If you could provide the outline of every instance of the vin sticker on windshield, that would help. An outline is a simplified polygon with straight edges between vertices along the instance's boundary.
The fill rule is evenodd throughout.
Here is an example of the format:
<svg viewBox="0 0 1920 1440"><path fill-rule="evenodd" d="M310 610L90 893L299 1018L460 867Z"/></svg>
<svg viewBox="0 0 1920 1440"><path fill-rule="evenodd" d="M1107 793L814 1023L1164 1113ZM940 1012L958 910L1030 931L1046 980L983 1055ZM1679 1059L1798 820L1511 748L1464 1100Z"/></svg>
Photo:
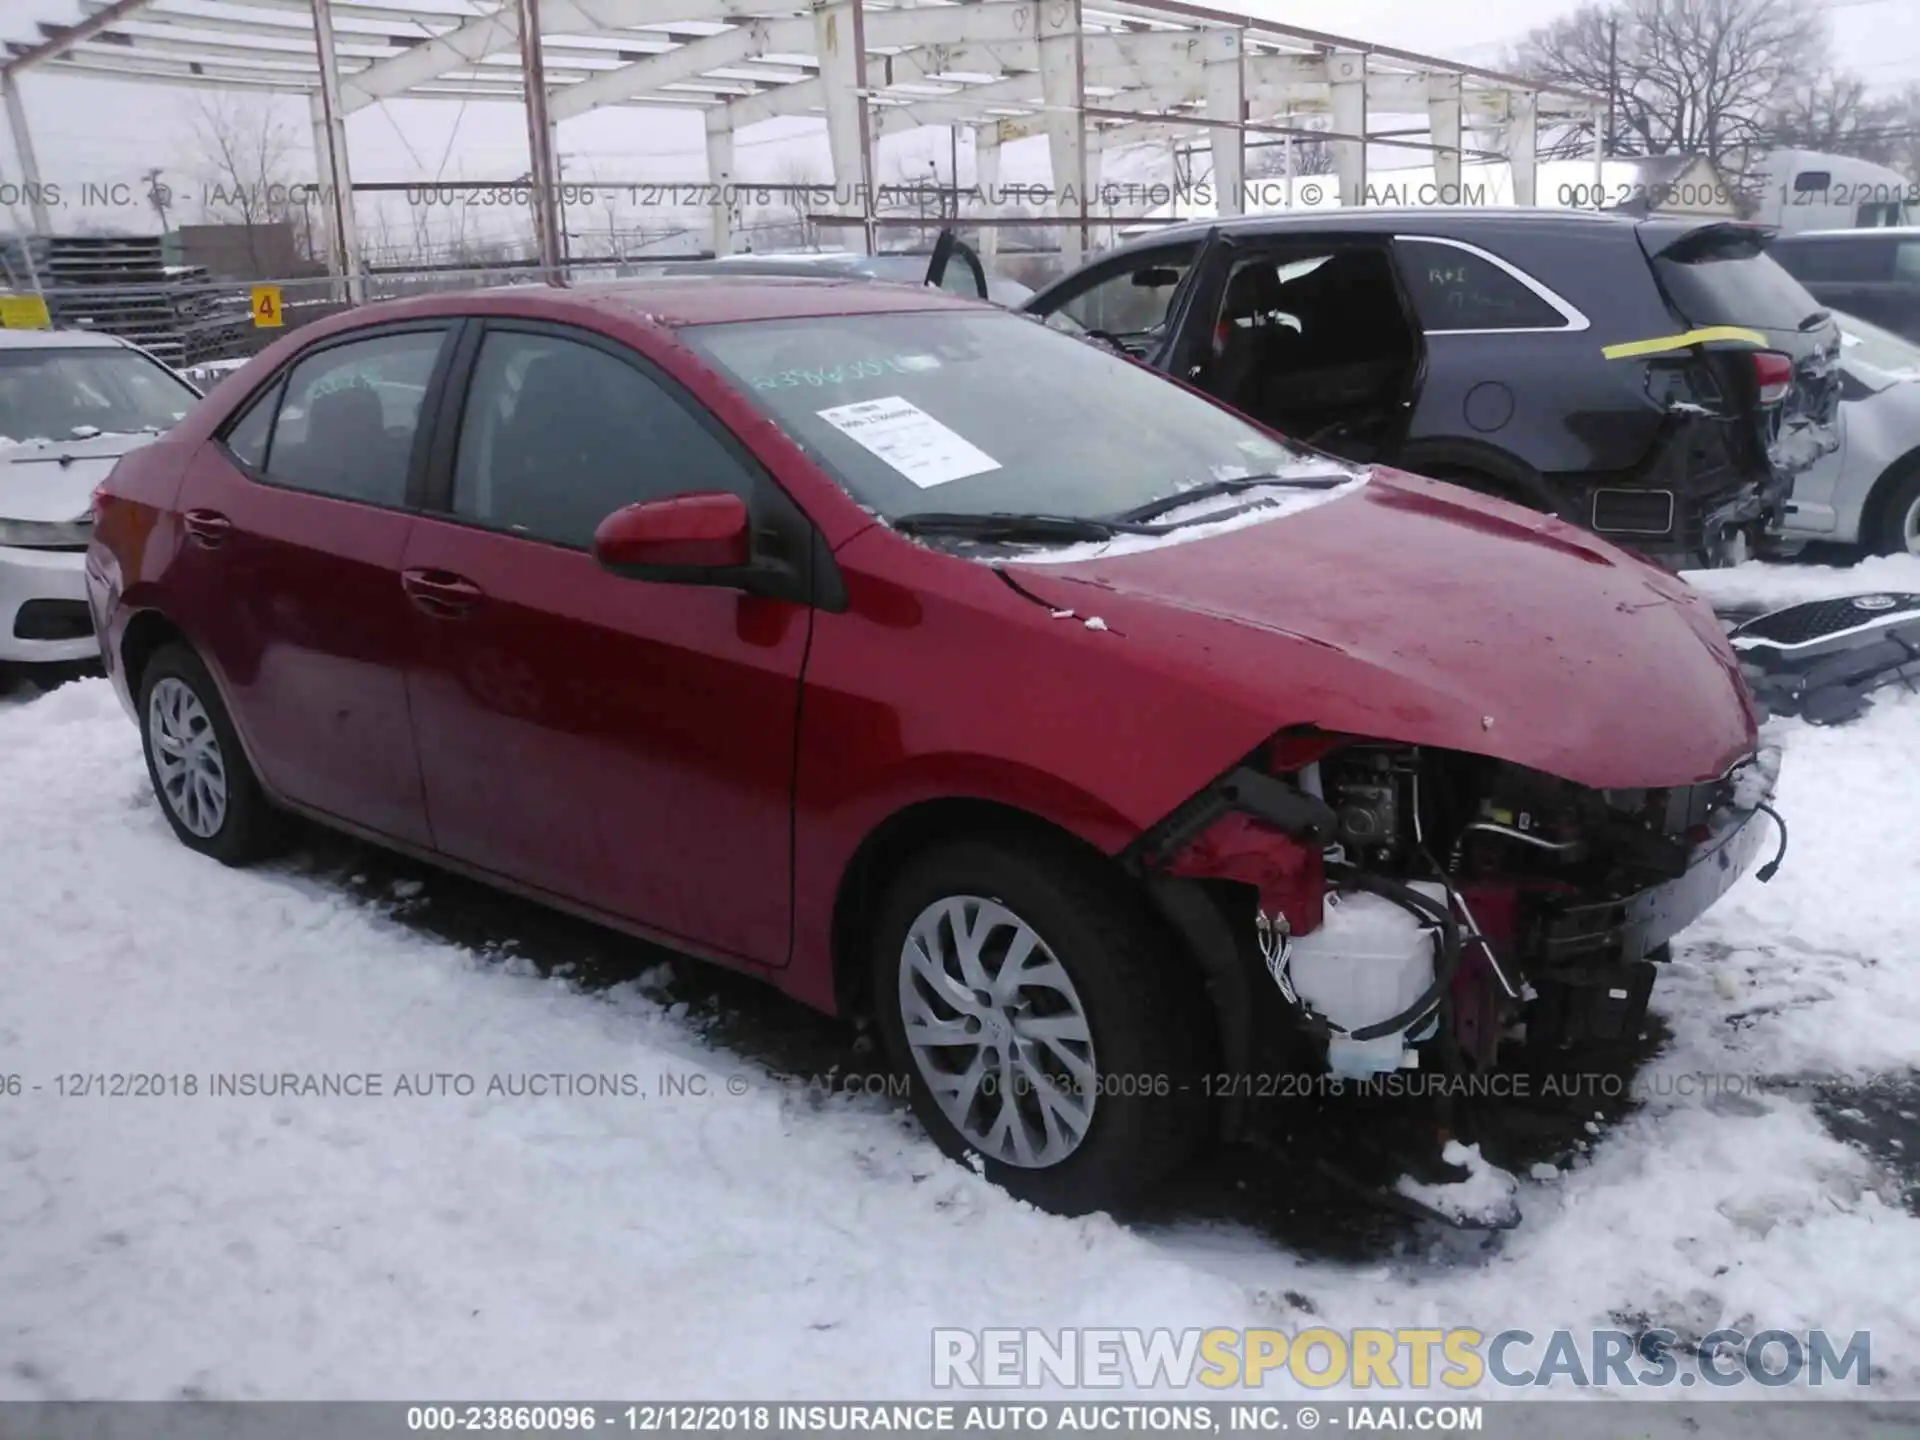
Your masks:
<svg viewBox="0 0 1920 1440"><path fill-rule="evenodd" d="M914 404L902 397L892 396L832 407L815 413L919 487L926 488L1001 468L1000 463Z"/></svg>

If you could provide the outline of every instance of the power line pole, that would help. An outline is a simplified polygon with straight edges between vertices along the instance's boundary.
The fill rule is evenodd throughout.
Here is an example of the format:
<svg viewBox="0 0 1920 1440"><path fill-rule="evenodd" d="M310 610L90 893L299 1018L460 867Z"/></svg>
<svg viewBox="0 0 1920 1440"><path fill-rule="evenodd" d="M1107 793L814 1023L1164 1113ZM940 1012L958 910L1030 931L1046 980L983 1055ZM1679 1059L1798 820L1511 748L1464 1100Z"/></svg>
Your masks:
<svg viewBox="0 0 1920 1440"><path fill-rule="evenodd" d="M1615 110L1618 87L1618 18L1616 14L1608 20L1608 70L1606 129L1603 153L1610 158L1615 152Z"/></svg>

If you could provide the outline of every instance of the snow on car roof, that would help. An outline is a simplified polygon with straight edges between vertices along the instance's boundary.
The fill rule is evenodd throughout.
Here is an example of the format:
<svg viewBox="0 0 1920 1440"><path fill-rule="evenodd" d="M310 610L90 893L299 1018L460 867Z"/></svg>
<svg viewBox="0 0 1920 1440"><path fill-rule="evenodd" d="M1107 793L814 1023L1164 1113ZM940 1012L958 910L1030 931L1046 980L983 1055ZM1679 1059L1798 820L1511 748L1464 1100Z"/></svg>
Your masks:
<svg viewBox="0 0 1920 1440"><path fill-rule="evenodd" d="M106 348L126 346L126 342L113 335L98 331L79 329L0 329L0 349Z"/></svg>

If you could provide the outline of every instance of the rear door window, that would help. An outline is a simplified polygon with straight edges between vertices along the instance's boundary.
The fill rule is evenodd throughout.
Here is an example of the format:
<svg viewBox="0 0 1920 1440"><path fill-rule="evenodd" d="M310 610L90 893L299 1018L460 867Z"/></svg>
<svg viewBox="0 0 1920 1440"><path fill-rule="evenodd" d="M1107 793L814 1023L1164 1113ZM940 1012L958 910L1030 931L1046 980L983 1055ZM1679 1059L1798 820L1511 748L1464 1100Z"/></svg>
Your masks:
<svg viewBox="0 0 1920 1440"><path fill-rule="evenodd" d="M1568 328L1569 319L1521 279L1493 261L1472 251L1430 240L1404 240L1396 244L1402 275L1421 325L1426 332L1555 329Z"/></svg>
<svg viewBox="0 0 1920 1440"><path fill-rule="evenodd" d="M327 347L297 362L289 373L264 462L268 481L300 490L396 508L405 505L411 458L426 389L446 334L443 329L379 335Z"/></svg>

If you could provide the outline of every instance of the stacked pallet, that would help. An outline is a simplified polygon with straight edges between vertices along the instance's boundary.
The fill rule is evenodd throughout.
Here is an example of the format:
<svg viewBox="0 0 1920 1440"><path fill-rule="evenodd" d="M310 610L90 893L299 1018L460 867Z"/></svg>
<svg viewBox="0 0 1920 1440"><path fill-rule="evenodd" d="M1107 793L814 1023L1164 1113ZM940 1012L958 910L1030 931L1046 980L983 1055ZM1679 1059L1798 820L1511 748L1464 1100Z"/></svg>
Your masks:
<svg viewBox="0 0 1920 1440"><path fill-rule="evenodd" d="M244 340L249 321L246 293L215 286L201 267L167 267L159 237L92 235L0 236L0 264L12 289L24 290L33 276L45 297L54 326L95 329L133 341L170 365L189 364L230 352Z"/></svg>

